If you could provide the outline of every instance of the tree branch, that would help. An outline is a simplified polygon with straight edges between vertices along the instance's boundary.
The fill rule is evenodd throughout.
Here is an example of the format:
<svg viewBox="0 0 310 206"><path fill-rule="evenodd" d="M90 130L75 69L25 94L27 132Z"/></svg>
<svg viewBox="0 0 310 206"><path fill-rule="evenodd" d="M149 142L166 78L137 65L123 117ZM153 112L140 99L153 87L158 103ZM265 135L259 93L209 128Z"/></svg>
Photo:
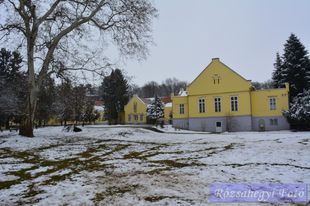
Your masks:
<svg viewBox="0 0 310 206"><path fill-rule="evenodd" d="M57 35L56 36L51 43L42 66L42 68L39 74L38 81L38 85L40 86L45 75L47 73L49 64L53 56L55 50L58 44L62 38L63 37L71 32L76 28L87 22L94 17L101 8L106 4L105 1L106 0L101 0L97 7L86 17L82 17L78 18L69 26L67 28L63 30Z"/></svg>
<svg viewBox="0 0 310 206"><path fill-rule="evenodd" d="M56 0L45 14L38 18L37 22L37 26L41 25L55 10L61 1L64 1L62 0Z"/></svg>

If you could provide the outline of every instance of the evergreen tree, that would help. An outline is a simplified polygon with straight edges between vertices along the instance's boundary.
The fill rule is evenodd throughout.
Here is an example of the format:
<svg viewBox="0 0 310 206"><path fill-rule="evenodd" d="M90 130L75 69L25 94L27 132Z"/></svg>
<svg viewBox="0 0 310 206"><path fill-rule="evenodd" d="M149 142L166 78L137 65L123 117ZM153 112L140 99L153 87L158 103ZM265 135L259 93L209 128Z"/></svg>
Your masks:
<svg viewBox="0 0 310 206"><path fill-rule="evenodd" d="M276 89L277 88L281 87L284 82L283 81L284 79L282 75L283 75L282 70L282 65L283 63L279 53L277 51L276 58L276 62L274 63L274 67L275 69L272 75L273 85Z"/></svg>
<svg viewBox="0 0 310 206"><path fill-rule="evenodd" d="M12 55L10 51L8 51L4 48L3 47L0 51L0 76L6 79L9 77L10 70L9 66L10 68L10 60Z"/></svg>
<svg viewBox="0 0 310 206"><path fill-rule="evenodd" d="M0 51L0 108L1 124L5 123L8 129L10 119L17 119L15 120L21 119L21 117L25 108L25 104L26 100L25 98L26 94L25 90L25 86L27 86L25 79L25 74L21 71L22 63L22 58L19 52L16 51L12 52L3 48Z"/></svg>
<svg viewBox="0 0 310 206"><path fill-rule="evenodd" d="M280 76L279 83L288 82L290 85L290 93L291 101L295 97L300 93L302 93L304 89L309 89L310 85L310 63L308 55L308 52L298 38L292 33L287 41L284 46L284 53L282 57L282 63L280 67L281 69L277 72L280 73L276 75Z"/></svg>
<svg viewBox="0 0 310 206"><path fill-rule="evenodd" d="M164 116L164 106L160 98L156 96L155 95L154 101L150 102L152 103L148 105L147 110L147 116L150 123L155 123L162 119Z"/></svg>
<svg viewBox="0 0 310 206"><path fill-rule="evenodd" d="M297 95L293 100L290 106L289 110L284 112L284 115L288 120L290 124L293 129L310 130L310 90L305 90L304 92Z"/></svg>
<svg viewBox="0 0 310 206"><path fill-rule="evenodd" d="M129 97L128 93L129 88L128 83L121 71L121 70L117 69L112 71L110 75L105 77L103 81L102 85L100 89L101 91L101 95L104 102L106 119L108 119L109 123L118 123L118 121L120 113L124 111L124 106L128 103Z"/></svg>

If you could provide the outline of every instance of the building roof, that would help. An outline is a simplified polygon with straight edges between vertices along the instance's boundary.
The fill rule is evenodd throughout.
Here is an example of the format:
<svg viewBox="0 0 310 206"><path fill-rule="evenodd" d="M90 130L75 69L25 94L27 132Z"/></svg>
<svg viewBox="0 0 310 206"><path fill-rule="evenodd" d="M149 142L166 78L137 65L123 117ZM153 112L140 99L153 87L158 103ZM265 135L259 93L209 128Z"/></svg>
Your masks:
<svg viewBox="0 0 310 206"><path fill-rule="evenodd" d="M104 106L96 106L95 104L94 109L95 110L99 112L104 112L105 109Z"/></svg>
<svg viewBox="0 0 310 206"><path fill-rule="evenodd" d="M153 100L152 98L140 98L144 103L148 105L149 103L150 105Z"/></svg>
<svg viewBox="0 0 310 206"><path fill-rule="evenodd" d="M142 98L137 95L134 95L145 104L148 105L152 103L155 99L154 97L148 98ZM171 97L169 96L163 96L165 97L160 97L160 98L164 105L165 104L172 102Z"/></svg>
<svg viewBox="0 0 310 206"><path fill-rule="evenodd" d="M188 96L187 90L186 92L183 88L181 88L178 94L178 96Z"/></svg>
<svg viewBox="0 0 310 206"><path fill-rule="evenodd" d="M163 96L165 97L161 97L161 101L165 104L170 103L168 102L172 102L171 97L172 96Z"/></svg>
<svg viewBox="0 0 310 206"><path fill-rule="evenodd" d="M103 106L104 105L104 101L98 100L96 100L94 104L96 105L94 106Z"/></svg>
<svg viewBox="0 0 310 206"><path fill-rule="evenodd" d="M170 103L166 103L165 106L166 107L172 107L172 102L168 102Z"/></svg>

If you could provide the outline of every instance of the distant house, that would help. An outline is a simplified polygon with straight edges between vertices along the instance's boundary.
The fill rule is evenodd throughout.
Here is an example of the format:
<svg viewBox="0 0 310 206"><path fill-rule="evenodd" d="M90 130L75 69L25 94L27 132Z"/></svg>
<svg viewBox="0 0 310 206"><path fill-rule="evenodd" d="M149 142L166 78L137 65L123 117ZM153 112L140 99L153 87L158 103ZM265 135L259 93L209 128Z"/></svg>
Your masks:
<svg viewBox="0 0 310 206"><path fill-rule="evenodd" d="M171 124L172 120L172 102L167 102L164 106L164 116L165 124Z"/></svg>
<svg viewBox="0 0 310 206"><path fill-rule="evenodd" d="M251 81L247 80L224 64L218 58L214 58L211 62L187 88L186 91L181 91L179 95L172 97L173 107L173 127L199 131L219 132L224 131L277 130L289 129L289 124L282 115L282 111L288 109L289 105L288 97L289 89L288 84L285 84L285 88L270 89L264 90L257 90L251 85Z"/></svg>
<svg viewBox="0 0 310 206"><path fill-rule="evenodd" d="M155 99L153 98L140 98L139 96L135 95L134 95L125 106L124 108L125 124L146 124L147 122L147 106ZM164 117L165 123L169 123L170 118L171 120L172 107L171 98L169 97L160 98L164 104L164 100L166 103L164 109ZM169 102L170 99L170 104Z"/></svg>
<svg viewBox="0 0 310 206"><path fill-rule="evenodd" d="M134 95L125 106L124 110L125 114L125 124L146 124L147 120L147 106L150 102L149 100L141 98L136 95Z"/></svg>
<svg viewBox="0 0 310 206"><path fill-rule="evenodd" d="M94 107L94 111L97 113L99 113L99 117L96 121L96 123L101 123L106 122L105 115L105 111L104 102L99 100L96 100L95 103Z"/></svg>

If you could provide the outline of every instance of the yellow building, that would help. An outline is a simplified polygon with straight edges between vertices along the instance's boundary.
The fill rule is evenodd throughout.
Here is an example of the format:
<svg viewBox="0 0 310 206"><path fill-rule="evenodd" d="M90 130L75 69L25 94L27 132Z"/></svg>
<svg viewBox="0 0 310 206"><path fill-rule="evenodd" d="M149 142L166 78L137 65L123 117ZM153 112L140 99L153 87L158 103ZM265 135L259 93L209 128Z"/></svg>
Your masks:
<svg viewBox="0 0 310 206"><path fill-rule="evenodd" d="M219 132L224 131L239 131L262 130L274 130L289 129L289 125L286 120L282 115L282 111L288 109L289 105L288 97L289 89L288 84L285 84L285 88L281 88L264 90L257 90L251 85L251 81L244 78L224 64L218 58L214 58L211 62L188 87L186 91L183 91L177 96L172 97L173 105L173 123L174 127L192 130L201 131Z"/></svg>
<svg viewBox="0 0 310 206"><path fill-rule="evenodd" d="M129 101L125 107L124 110L124 114L125 124L146 124L147 122L147 106L155 99L153 98L141 98L136 95L134 95ZM171 119L172 109L172 103L166 103L164 106L164 119L165 123L169 123Z"/></svg>
<svg viewBox="0 0 310 206"><path fill-rule="evenodd" d="M125 124L146 124L147 122L147 106L149 103L149 101L145 99L141 98L140 98L136 95L134 95L129 101L125 107L124 109L125 115Z"/></svg>

